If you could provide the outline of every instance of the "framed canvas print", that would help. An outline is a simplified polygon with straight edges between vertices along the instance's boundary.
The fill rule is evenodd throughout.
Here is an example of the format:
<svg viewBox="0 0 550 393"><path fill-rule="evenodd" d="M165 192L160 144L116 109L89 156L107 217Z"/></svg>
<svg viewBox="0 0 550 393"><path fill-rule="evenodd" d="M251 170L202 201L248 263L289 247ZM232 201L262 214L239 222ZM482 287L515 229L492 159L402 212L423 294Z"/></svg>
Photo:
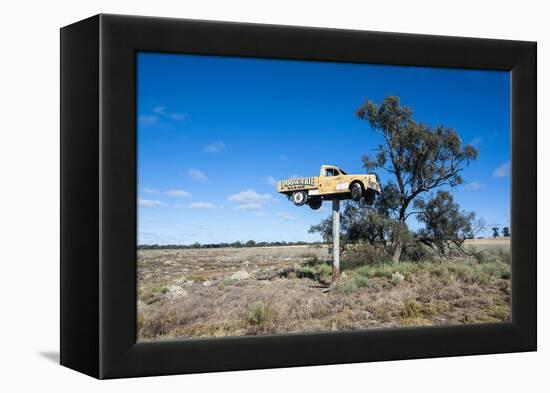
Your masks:
<svg viewBox="0 0 550 393"><path fill-rule="evenodd" d="M536 43L526 42L108 15L99 15L61 28L61 364L97 378L109 378L512 352L536 350Z"/></svg>

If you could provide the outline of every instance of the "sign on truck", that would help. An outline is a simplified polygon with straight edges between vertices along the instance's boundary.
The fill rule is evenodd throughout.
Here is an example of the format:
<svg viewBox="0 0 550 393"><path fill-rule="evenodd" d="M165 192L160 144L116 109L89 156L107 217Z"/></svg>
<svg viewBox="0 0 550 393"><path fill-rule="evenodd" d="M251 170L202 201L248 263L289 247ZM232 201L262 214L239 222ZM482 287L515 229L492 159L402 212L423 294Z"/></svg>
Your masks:
<svg viewBox="0 0 550 393"><path fill-rule="evenodd" d="M359 174L349 175L344 171L336 166L328 165L321 165L319 176L287 179L278 181L277 186L277 191L288 196L288 197L296 206L309 205L312 209L316 210L321 207L323 200L340 199L352 199L359 202L363 197L367 204L372 204L377 194L381 191L377 176L373 174Z"/></svg>

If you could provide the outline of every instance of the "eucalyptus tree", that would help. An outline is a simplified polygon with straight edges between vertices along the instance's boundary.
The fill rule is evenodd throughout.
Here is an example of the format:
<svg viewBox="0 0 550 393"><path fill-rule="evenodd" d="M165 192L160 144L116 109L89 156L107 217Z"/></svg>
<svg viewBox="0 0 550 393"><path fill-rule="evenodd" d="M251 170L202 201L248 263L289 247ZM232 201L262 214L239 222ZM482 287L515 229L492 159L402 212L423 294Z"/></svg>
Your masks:
<svg viewBox="0 0 550 393"><path fill-rule="evenodd" d="M368 171L383 170L389 175L389 179L384 186L381 195L382 203L397 223L397 228L393 233L392 258L395 263L400 260L404 240L408 233L406 222L410 216L417 213L412 208L416 200L426 194L445 186L454 187L464 182L460 174L469 163L477 158L478 153L475 147L470 144L463 145L458 133L452 128L441 125L432 127L414 120L411 107L401 105L398 97L388 96L379 104L368 100L355 111L358 118L368 122L370 128L382 136L382 142L375 149L374 153L362 156L363 167Z"/></svg>

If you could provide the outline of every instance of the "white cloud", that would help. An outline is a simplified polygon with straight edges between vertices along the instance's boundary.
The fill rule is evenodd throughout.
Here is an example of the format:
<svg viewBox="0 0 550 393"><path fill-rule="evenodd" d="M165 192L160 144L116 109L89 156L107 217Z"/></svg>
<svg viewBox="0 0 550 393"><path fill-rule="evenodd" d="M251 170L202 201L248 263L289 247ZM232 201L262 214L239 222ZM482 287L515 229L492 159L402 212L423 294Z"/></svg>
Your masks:
<svg viewBox="0 0 550 393"><path fill-rule="evenodd" d="M166 195L173 197L183 197L187 198L191 197L191 194L183 190L170 190L166 192Z"/></svg>
<svg viewBox="0 0 550 393"><path fill-rule="evenodd" d="M144 127L156 125L158 122L158 116L154 115L141 115L138 117L138 121L139 125Z"/></svg>
<svg viewBox="0 0 550 393"><path fill-rule="evenodd" d="M203 202L197 202L189 204L191 205L188 206L193 209L212 209L216 208L216 205L211 203Z"/></svg>
<svg viewBox="0 0 550 393"><path fill-rule="evenodd" d="M251 213L257 216L264 217L269 215L264 211L254 211Z"/></svg>
<svg viewBox="0 0 550 393"><path fill-rule="evenodd" d="M476 182L469 182L471 183L467 183L463 186L463 190L468 191L476 191L484 187L484 185L480 183Z"/></svg>
<svg viewBox="0 0 550 393"><path fill-rule="evenodd" d="M503 177L507 177L509 176L510 166L510 162L505 162L496 168L493 172L493 177L501 178Z"/></svg>
<svg viewBox="0 0 550 393"><path fill-rule="evenodd" d="M159 190L150 188L146 188L142 191L145 193L150 194L159 194L160 192Z"/></svg>
<svg viewBox="0 0 550 393"><path fill-rule="evenodd" d="M208 177L201 171L197 169L191 169L188 171L188 175L195 180L200 181L207 181L208 179Z"/></svg>
<svg viewBox="0 0 550 393"><path fill-rule="evenodd" d="M272 176L268 176L266 179L266 182L270 185L275 186L277 184L277 180Z"/></svg>
<svg viewBox="0 0 550 393"><path fill-rule="evenodd" d="M260 210L262 209L262 205L258 203L245 203L247 204L242 204L235 208L238 210Z"/></svg>
<svg viewBox="0 0 550 393"><path fill-rule="evenodd" d="M235 202L239 204L247 204L256 203L260 204L266 201L274 200L272 196L268 194L260 194L256 193L254 189L250 189L228 196L228 200Z"/></svg>
<svg viewBox="0 0 550 393"><path fill-rule="evenodd" d="M295 221L297 218L293 216L286 213L276 213L276 216L281 218L286 221Z"/></svg>
<svg viewBox="0 0 550 393"><path fill-rule="evenodd" d="M470 142L469 144L475 147L477 147L481 145L483 141L484 140L480 137L474 137Z"/></svg>
<svg viewBox="0 0 550 393"><path fill-rule="evenodd" d="M138 199L138 206L143 207L152 207L161 206L165 204L158 200L141 199Z"/></svg>
<svg viewBox="0 0 550 393"><path fill-rule="evenodd" d="M225 149L226 146L225 146L224 142L220 141L216 141L208 144L203 147L203 151L209 153L216 153L221 151Z"/></svg>
<svg viewBox="0 0 550 393"><path fill-rule="evenodd" d="M154 108L153 107L153 112L159 115L169 118L173 120L180 121L185 120L188 116L187 114L179 112L169 112L166 110L166 106L162 105Z"/></svg>
<svg viewBox="0 0 550 393"><path fill-rule="evenodd" d="M287 155L283 154L280 155L280 160L285 161L288 159Z"/></svg>

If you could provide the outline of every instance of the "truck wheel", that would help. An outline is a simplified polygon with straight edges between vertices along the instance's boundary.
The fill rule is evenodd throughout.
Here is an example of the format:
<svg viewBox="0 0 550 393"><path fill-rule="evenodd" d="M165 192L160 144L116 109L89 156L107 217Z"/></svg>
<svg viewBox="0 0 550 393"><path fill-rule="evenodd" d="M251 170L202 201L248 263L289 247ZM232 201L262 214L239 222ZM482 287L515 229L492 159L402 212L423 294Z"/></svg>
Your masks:
<svg viewBox="0 0 550 393"><path fill-rule="evenodd" d="M291 198L292 202L297 206L303 206L307 201L307 195L305 191L296 191L292 193Z"/></svg>
<svg viewBox="0 0 550 393"><path fill-rule="evenodd" d="M354 201L360 201L363 195L363 191L362 186L358 183L353 183L350 188L351 196Z"/></svg>
<svg viewBox="0 0 550 393"><path fill-rule="evenodd" d="M308 204L310 208L314 210L318 210L322 205L322 200L320 199L312 199Z"/></svg>

